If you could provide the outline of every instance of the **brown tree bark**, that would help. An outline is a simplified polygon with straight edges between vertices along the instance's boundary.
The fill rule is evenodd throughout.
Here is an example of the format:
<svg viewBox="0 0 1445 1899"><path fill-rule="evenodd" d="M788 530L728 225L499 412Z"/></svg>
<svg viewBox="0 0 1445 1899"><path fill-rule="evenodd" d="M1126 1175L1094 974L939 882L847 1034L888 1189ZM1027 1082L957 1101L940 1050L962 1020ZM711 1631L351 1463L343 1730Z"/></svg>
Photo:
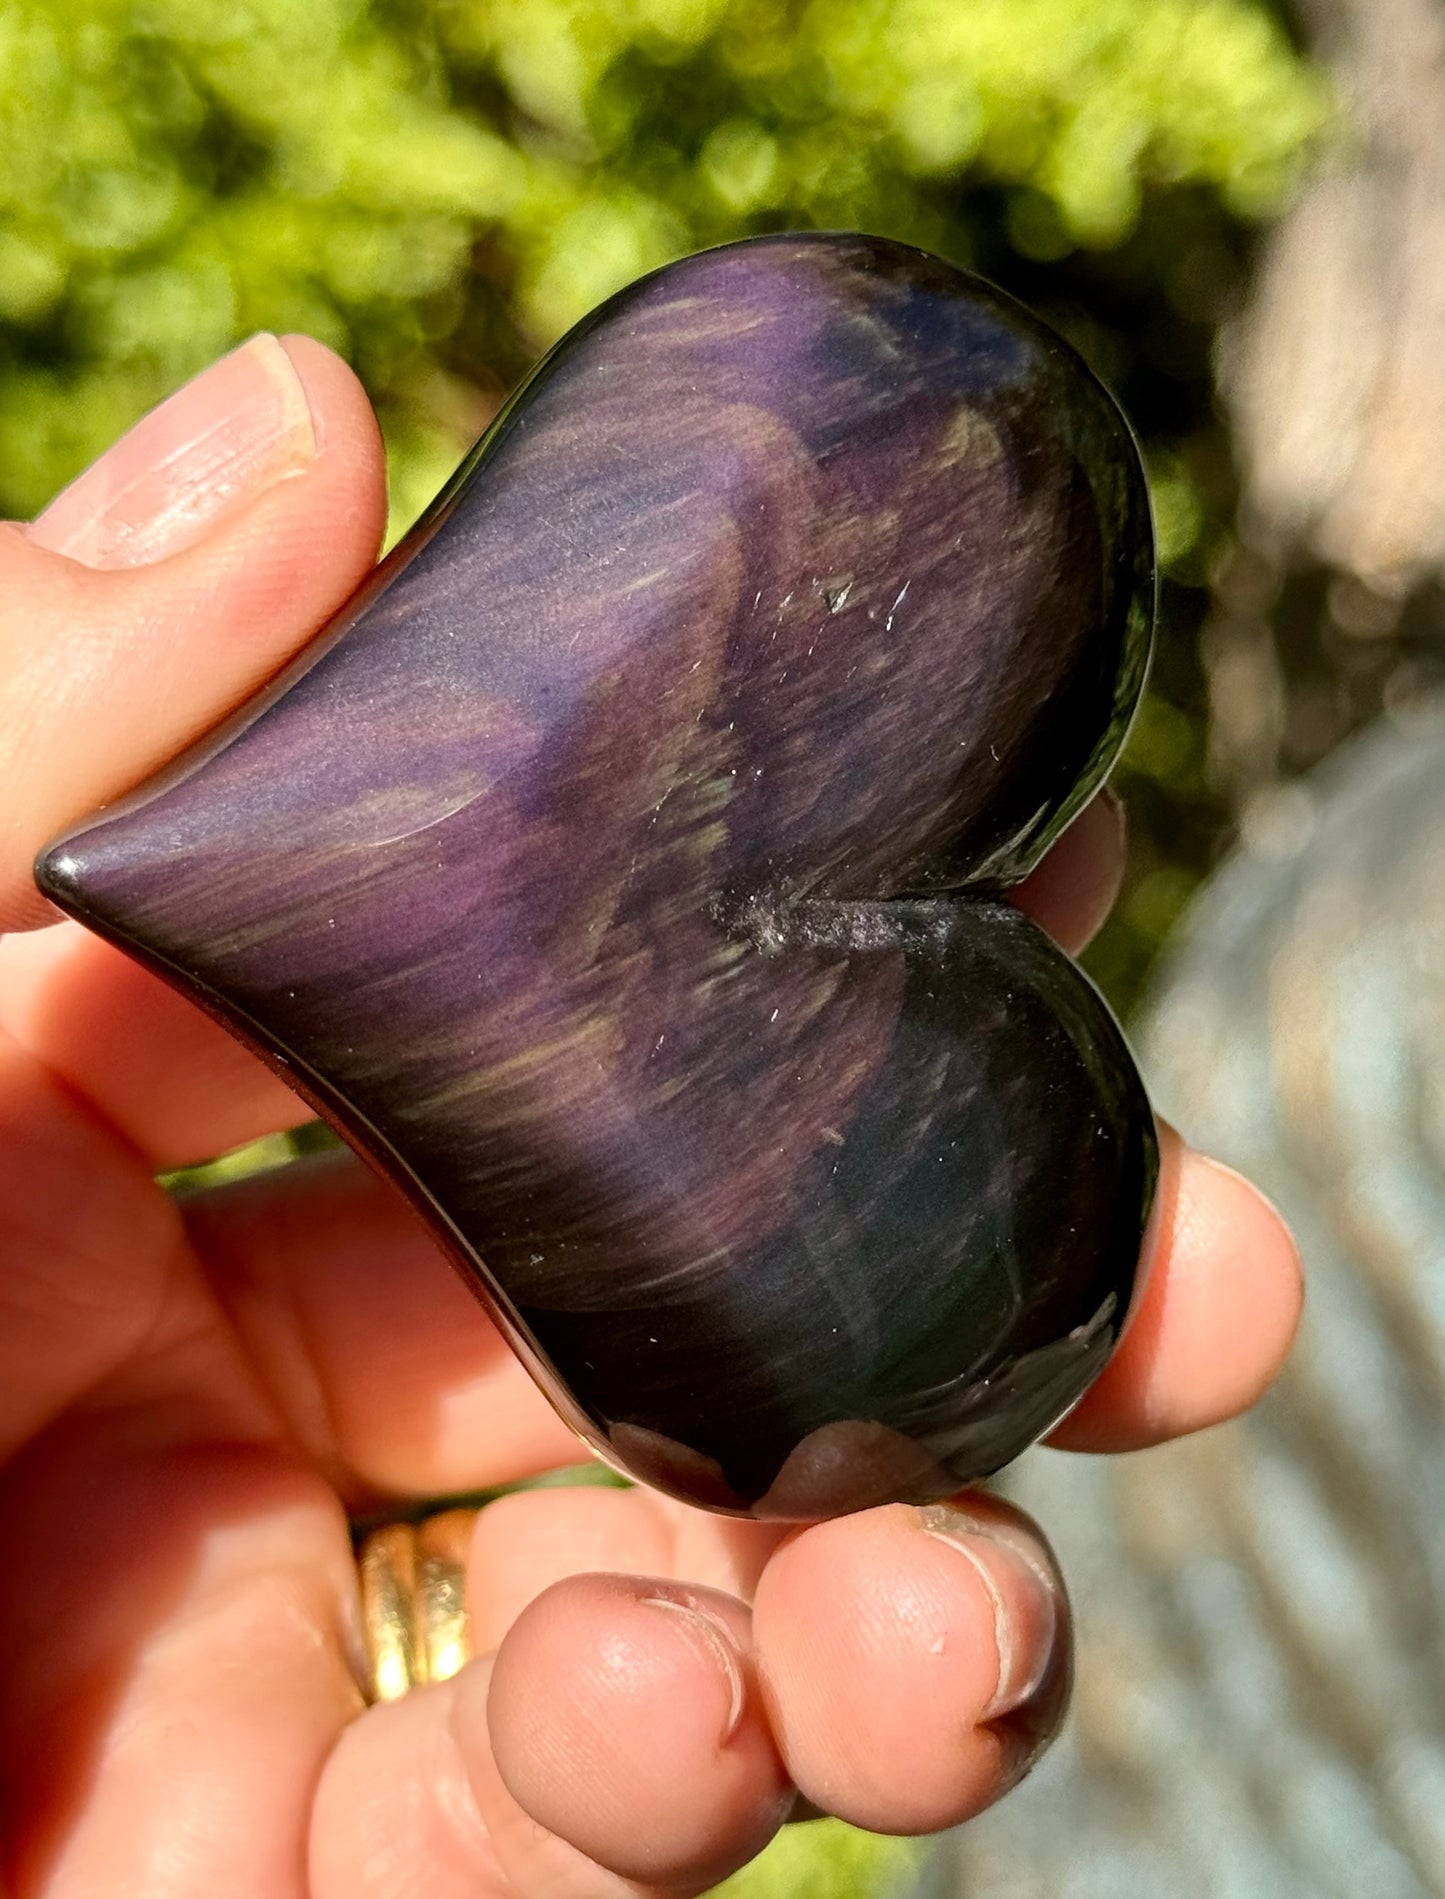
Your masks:
<svg viewBox="0 0 1445 1899"><path fill-rule="evenodd" d="M1309 39L1334 76L1347 116L1337 151L1268 239L1249 309L1224 344L1220 376L1244 469L1244 533L1254 545L1292 560L1307 555L1395 597L1445 569L1445 7L1440 0L1300 0Z"/></svg>

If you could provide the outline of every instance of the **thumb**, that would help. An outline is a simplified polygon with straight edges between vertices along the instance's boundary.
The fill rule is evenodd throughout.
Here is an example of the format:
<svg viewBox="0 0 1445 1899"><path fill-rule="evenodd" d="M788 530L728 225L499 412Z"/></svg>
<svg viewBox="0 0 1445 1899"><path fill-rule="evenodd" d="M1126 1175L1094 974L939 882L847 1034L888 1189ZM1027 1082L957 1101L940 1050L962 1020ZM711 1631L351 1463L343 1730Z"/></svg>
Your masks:
<svg viewBox="0 0 1445 1899"><path fill-rule="evenodd" d="M291 657L357 586L375 559L384 520L385 488L380 434L360 383L340 359L310 338L260 335L221 360L144 418L28 525L0 524L0 930L31 927L52 915L30 880L32 860L52 835L136 784L223 717Z"/></svg>

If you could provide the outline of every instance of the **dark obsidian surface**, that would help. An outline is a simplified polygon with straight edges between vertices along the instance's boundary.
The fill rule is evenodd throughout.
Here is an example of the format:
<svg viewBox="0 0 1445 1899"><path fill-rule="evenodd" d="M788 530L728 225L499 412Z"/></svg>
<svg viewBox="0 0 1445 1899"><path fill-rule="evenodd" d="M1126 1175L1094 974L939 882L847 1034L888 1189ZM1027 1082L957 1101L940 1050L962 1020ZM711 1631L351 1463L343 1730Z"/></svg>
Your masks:
<svg viewBox="0 0 1445 1899"><path fill-rule="evenodd" d="M1002 898L1103 779L1141 689L1154 608L1152 538L1139 456L1112 401L1069 348L1004 295L911 248L859 236L760 239L686 259L621 293L565 340L519 393L426 518L278 684L159 779L50 848L38 876L54 900L167 974L274 1061L417 1201L564 1414L613 1463L715 1508L794 1518L941 1495L1002 1465L1059 1418L1102 1367L1130 1308L1157 1165L1151 1113L1119 1030L1086 978Z"/></svg>

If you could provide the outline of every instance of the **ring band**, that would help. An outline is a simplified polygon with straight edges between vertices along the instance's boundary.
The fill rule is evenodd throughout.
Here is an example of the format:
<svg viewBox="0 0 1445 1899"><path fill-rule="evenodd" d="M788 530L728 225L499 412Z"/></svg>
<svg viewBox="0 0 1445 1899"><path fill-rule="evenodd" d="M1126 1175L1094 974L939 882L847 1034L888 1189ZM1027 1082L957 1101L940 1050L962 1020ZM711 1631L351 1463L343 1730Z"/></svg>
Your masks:
<svg viewBox="0 0 1445 1899"><path fill-rule="evenodd" d="M369 1701L392 1701L424 1683L443 1681L456 1674L471 1656L470 1628L465 1603L466 1559L476 1510L456 1507L415 1523L393 1522L367 1533L357 1553L367 1670L365 1690Z"/></svg>

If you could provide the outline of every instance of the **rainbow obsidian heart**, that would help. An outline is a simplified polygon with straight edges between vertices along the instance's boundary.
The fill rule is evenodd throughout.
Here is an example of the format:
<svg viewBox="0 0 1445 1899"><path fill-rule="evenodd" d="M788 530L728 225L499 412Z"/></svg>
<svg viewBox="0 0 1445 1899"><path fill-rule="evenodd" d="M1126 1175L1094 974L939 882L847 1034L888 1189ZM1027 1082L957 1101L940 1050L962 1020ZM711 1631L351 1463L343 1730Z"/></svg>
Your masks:
<svg viewBox="0 0 1445 1899"><path fill-rule="evenodd" d="M761 1516L818 1517L891 1499L932 1500L1005 1463L1058 1420L1103 1366L1130 1308L1157 1169L1153 1118L1120 1032L1086 978L1000 894L1030 868L1105 775L1141 691L1155 586L1146 488L1132 438L1109 397L1069 347L998 291L910 247L855 235L758 239L691 257L628 288L571 333L529 380L418 527L284 678L167 773L49 849L38 873L52 899L163 972L270 1059L417 1202L566 1418L613 1464L693 1502Z"/></svg>

